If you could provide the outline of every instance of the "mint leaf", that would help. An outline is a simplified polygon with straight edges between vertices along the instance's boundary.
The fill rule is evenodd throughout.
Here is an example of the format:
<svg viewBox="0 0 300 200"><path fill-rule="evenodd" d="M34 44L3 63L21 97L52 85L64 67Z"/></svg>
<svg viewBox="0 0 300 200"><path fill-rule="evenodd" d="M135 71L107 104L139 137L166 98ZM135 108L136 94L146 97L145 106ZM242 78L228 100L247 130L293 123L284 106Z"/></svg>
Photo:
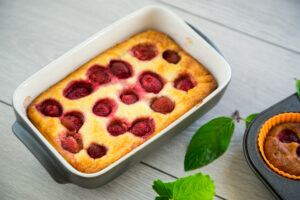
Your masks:
<svg viewBox="0 0 300 200"><path fill-rule="evenodd" d="M246 127L248 127L248 126L253 119L258 115L258 113L254 113L250 115L245 119Z"/></svg>
<svg viewBox="0 0 300 200"><path fill-rule="evenodd" d="M173 196L174 200L187 200L185 199L194 200L200 200L198 199L204 200L208 200L212 199L215 194L214 189L215 191L215 186L213 182L208 175L202 175L201 173L197 173L197 174L182 178L175 181L173 189Z"/></svg>
<svg viewBox="0 0 300 200"><path fill-rule="evenodd" d="M211 200L215 194L215 186L212 179L207 175L202 175L201 173L197 173L197 174L181 178L176 180L177 181L164 183L160 180L156 180L153 184L153 188L159 196L154 199L156 200L200 200L198 199L205 200Z"/></svg>
<svg viewBox="0 0 300 200"><path fill-rule="evenodd" d="M185 156L184 165L184 170L187 171L202 167L212 162L226 151L230 142L234 129L234 122L231 118L227 117L220 117L212 120L207 123L198 129L195 134L192 138L189 145Z"/></svg>
<svg viewBox="0 0 300 200"><path fill-rule="evenodd" d="M168 197L172 196L173 184L174 183L170 183L166 184L161 181L162 180L156 180L158 181L154 181L154 185L152 187L156 192L156 193L160 195L161 199L163 197Z"/></svg>
<svg viewBox="0 0 300 200"><path fill-rule="evenodd" d="M299 99L300 97L300 79L298 80L296 80L296 88Z"/></svg>

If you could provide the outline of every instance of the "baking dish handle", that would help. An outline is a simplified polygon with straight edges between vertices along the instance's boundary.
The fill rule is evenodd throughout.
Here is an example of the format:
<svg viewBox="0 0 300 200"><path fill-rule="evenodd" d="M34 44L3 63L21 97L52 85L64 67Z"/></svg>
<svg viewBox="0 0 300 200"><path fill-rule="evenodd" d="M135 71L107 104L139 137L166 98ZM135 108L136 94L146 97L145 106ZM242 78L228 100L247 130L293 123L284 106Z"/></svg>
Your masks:
<svg viewBox="0 0 300 200"><path fill-rule="evenodd" d="M193 26L187 22L186 22L188 25L189 26L199 35L211 46L224 58L225 58L223 54L221 52L211 40L205 35L200 31Z"/></svg>
<svg viewBox="0 0 300 200"><path fill-rule="evenodd" d="M31 152L39 161L48 172L55 181L59 183L68 183L67 178L63 175L64 173L58 168L60 167L56 165L55 166L54 161L51 160L52 156L47 152L37 140L37 139L32 136L17 120L13 125L12 128L13 131L16 136Z"/></svg>

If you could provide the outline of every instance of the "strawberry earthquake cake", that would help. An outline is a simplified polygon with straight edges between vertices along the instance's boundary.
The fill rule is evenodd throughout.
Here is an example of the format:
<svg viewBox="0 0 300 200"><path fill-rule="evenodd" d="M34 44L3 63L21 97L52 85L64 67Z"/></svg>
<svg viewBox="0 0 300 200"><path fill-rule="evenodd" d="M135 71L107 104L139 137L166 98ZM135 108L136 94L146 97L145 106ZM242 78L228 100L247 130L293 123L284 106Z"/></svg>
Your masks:
<svg viewBox="0 0 300 200"><path fill-rule="evenodd" d="M98 55L35 98L27 109L27 114L30 120L40 132L71 165L78 170L85 173L93 173L105 168L158 133L194 106L199 103L217 87L215 79L202 65L189 55L165 34L155 31L150 30L138 34Z"/></svg>

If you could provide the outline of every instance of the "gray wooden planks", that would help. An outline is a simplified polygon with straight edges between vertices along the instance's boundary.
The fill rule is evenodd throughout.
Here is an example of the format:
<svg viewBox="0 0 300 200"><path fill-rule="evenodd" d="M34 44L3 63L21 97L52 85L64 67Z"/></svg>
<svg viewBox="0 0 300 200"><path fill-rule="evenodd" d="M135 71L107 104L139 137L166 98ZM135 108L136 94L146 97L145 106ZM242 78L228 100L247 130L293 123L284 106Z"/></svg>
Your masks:
<svg viewBox="0 0 300 200"><path fill-rule="evenodd" d="M66 1L32 1L1 1L0 10L0 29L1 46L0 51L0 77L1 81L0 88L1 95L0 99L9 102L15 87L30 75L94 33L121 17L139 8L154 2L149 0L128 2L115 0L109 1L75 1L71 3ZM233 76L231 84L222 101L204 117L196 122L186 130L145 159L143 162L149 165L178 177L189 175L183 171L183 158L188 142L196 129L211 118L222 115L230 115L237 107L244 115L263 110L295 91L293 77L300 76L299 65L299 55L274 45L270 45L229 28L173 8L175 12L205 33L218 45L233 69ZM115 190L131 193L124 199L136 199L135 195L141 199L153 199L154 195L151 188L152 181L157 178L170 180L170 176L165 176L140 163L118 179L90 194L89 190L70 185L62 186L54 183L34 158L19 141L18 159L29 159L30 163L23 167L16 164L15 160L10 157L5 157L7 164L0 169L0 173L13 173L8 169L11 164L18 173L7 180L11 184L0 186L8 198L17 198L24 194L30 196L30 184L25 180L32 179L36 181L31 188L38 188L37 199L43 195L50 198L53 191L57 191L56 198L64 198L62 189L74 194L65 198L75 198L75 194L81 198L98 196L102 199L117 199L123 196ZM243 157L242 148L243 124L238 124L231 145L226 154L212 164L197 171L208 173L215 179L218 194L229 199L242 199L249 194L254 194L247 199L273 199L270 194L249 169ZM12 140L18 140L11 134L10 127L14 119L5 115L11 111L4 109L5 116L1 117L1 128L2 134L10 134ZM132 185L136 190L128 189L127 184ZM139 193L145 193L148 197L140 196ZM12 141L4 145L15 145ZM35 178L36 170L41 170ZM37 177L47 177L39 180ZM19 187L25 187L19 192ZM13 153L3 149L9 154ZM22 171L25 167L28 171ZM134 181L141 178L141 181ZM34 166L29 164L33 162ZM112 189L117 186L116 190Z"/></svg>
<svg viewBox="0 0 300 200"><path fill-rule="evenodd" d="M183 9L196 15L204 19L208 20L225 27L264 41L283 48L300 53L300 41L299 39L300 35L299 31L300 27L299 18L300 20L300 2L296 0L254 0L250 1L244 0L213 0L215 1L207 0L184 0L186 1L175 0L171 1L167 0L160 0L163 2L181 9Z"/></svg>

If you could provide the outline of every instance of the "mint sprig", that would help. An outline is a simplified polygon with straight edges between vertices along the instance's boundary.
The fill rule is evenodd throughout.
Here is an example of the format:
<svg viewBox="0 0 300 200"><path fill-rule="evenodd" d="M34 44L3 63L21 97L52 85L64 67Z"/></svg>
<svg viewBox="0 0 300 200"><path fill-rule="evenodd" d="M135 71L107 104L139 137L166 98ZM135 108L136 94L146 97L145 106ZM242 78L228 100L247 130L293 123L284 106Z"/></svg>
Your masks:
<svg viewBox="0 0 300 200"><path fill-rule="evenodd" d="M191 140L186 153L184 163L184 168L186 172L206 165L213 161L223 154L228 148L235 126L234 122L241 120L245 121L246 126L259 114L255 113L250 115L245 119L241 117L238 111L234 111L232 118L226 117L219 117L212 120L205 124L197 130ZM152 187L159 196L154 199L156 200L199 200L197 199L206 200L211 200L215 194L215 185L208 175L203 175L200 173L182 178L181 178L173 182L169 182L165 183L160 180L155 180Z"/></svg>
<svg viewBox="0 0 300 200"><path fill-rule="evenodd" d="M192 138L189 145L185 156L184 165L184 170L187 171L195 169L206 165L210 163L223 154L227 149L231 139L234 129L234 120L228 117L220 117L212 120L207 123L198 129L195 134Z"/></svg>
<svg viewBox="0 0 300 200"><path fill-rule="evenodd" d="M160 180L155 180L152 187L159 196L154 199L157 200L200 200L198 199L205 200L211 200L215 194L215 186L212 179L210 179L209 175L204 175L200 173L196 173L198 174L188 176L186 177L180 178L173 182L169 182L165 183Z"/></svg>

